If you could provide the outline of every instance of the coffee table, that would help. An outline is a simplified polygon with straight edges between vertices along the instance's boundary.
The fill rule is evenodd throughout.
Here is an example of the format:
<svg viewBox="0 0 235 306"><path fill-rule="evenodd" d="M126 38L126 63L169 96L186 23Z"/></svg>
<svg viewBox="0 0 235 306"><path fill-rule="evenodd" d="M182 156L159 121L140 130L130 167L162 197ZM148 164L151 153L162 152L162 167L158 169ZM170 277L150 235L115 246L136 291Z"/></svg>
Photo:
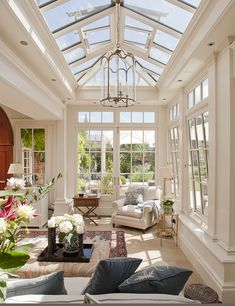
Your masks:
<svg viewBox="0 0 235 306"><path fill-rule="evenodd" d="M31 278L52 273L60 270L64 270L64 277L74 277L78 276L85 277L90 277L95 270L98 260L105 259L109 258L110 246L110 241L98 242L93 243L93 250L92 255L89 262L44 262L36 260L42 251L47 245L47 238L41 237L37 238L26 238L21 241L21 244L31 243L35 244L34 245L30 252L30 258L25 265L16 271L20 278Z"/></svg>

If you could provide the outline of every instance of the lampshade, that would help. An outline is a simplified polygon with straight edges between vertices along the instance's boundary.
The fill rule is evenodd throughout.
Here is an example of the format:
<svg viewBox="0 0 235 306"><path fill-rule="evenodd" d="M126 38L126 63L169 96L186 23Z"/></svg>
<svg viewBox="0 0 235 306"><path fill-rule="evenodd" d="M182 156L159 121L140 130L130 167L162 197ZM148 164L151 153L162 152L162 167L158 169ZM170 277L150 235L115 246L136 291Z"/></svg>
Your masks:
<svg viewBox="0 0 235 306"><path fill-rule="evenodd" d="M14 163L10 164L10 166L8 170L8 174L23 174L24 171L23 168L22 164L18 163Z"/></svg>
<svg viewBox="0 0 235 306"><path fill-rule="evenodd" d="M166 167L161 167L159 170L159 177L163 179L170 179L172 177L170 168Z"/></svg>

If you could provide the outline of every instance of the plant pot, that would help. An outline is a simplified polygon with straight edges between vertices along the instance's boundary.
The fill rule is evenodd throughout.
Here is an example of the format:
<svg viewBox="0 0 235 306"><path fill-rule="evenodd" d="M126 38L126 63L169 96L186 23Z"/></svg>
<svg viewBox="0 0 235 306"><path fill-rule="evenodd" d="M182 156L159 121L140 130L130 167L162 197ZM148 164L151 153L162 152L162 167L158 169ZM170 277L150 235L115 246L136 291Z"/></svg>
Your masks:
<svg viewBox="0 0 235 306"><path fill-rule="evenodd" d="M164 214L168 215L166 214L172 214L173 210L173 204L171 205L163 205L164 213Z"/></svg>
<svg viewBox="0 0 235 306"><path fill-rule="evenodd" d="M69 241L65 238L63 242L63 248L65 253L69 254L73 254L77 253L82 250L83 250L83 234L79 234L75 233L71 238Z"/></svg>

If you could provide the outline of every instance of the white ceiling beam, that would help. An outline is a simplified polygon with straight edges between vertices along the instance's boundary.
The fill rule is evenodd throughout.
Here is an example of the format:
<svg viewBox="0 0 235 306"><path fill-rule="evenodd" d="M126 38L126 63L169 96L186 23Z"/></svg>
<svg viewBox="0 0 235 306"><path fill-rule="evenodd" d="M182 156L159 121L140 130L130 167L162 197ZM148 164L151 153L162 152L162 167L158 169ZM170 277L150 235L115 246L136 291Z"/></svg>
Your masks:
<svg viewBox="0 0 235 306"><path fill-rule="evenodd" d="M82 81L78 82L78 86L81 87L85 85L98 71L100 67L100 62L99 62L95 64L86 74L81 80Z"/></svg>
<svg viewBox="0 0 235 306"><path fill-rule="evenodd" d="M139 21L148 25L153 28L158 29L166 33L179 39L181 38L182 34L179 32L158 22L151 18L146 16L143 16L141 13L133 11L133 10L123 7L124 13L130 17L135 19Z"/></svg>
<svg viewBox="0 0 235 306"><path fill-rule="evenodd" d="M172 55L173 51L172 51L169 49L165 48L165 47L155 43L154 43L150 46L156 48L170 55Z"/></svg>
<svg viewBox="0 0 235 306"><path fill-rule="evenodd" d="M126 25L125 28L128 29L136 31L142 33L140 32L147 33L151 33L151 31L149 30L144 29L132 26Z"/></svg>
<svg viewBox="0 0 235 306"><path fill-rule="evenodd" d="M176 0L165 0L168 2L174 5L187 11L193 14L195 13L195 8L193 6L189 5L184 2L183 2Z"/></svg>
<svg viewBox="0 0 235 306"><path fill-rule="evenodd" d="M73 31L86 26L87 25L96 21L99 19L100 19L107 16L108 15L112 14L112 13L114 9L113 7L110 7L98 13L96 13L89 17L86 17L67 27L65 27L57 32L53 33L53 35L56 39L57 38L66 34Z"/></svg>
<svg viewBox="0 0 235 306"><path fill-rule="evenodd" d="M69 1L70 0L56 0L58 1L54 1L46 5L41 7L40 9L41 13L45 13L45 12L61 5Z"/></svg>
<svg viewBox="0 0 235 306"><path fill-rule="evenodd" d="M64 51L61 50L62 53L65 54L70 53L70 52L75 50L76 49L80 48L84 49L84 47L82 43L81 42L78 44L74 45L74 46L69 48Z"/></svg>

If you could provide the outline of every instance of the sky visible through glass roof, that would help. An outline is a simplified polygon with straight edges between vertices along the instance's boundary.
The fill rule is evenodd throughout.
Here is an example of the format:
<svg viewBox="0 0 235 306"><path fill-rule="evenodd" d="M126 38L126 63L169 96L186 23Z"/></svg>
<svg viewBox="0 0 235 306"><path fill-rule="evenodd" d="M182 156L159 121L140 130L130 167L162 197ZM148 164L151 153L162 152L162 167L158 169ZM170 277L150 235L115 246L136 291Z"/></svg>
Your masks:
<svg viewBox="0 0 235 306"><path fill-rule="evenodd" d="M49 29L55 38L56 42L79 85L93 85L97 86L101 85L101 72L92 68L108 50L114 50L116 43L116 30L117 24L116 19L115 1L111 0L67 0L63 1L59 0L37 0L39 8ZM120 40L119 42L122 49L135 55L138 67L136 78L138 85L150 85L155 86L158 79L163 72L187 27L202 0L122 0L121 7L119 25Z"/></svg>

